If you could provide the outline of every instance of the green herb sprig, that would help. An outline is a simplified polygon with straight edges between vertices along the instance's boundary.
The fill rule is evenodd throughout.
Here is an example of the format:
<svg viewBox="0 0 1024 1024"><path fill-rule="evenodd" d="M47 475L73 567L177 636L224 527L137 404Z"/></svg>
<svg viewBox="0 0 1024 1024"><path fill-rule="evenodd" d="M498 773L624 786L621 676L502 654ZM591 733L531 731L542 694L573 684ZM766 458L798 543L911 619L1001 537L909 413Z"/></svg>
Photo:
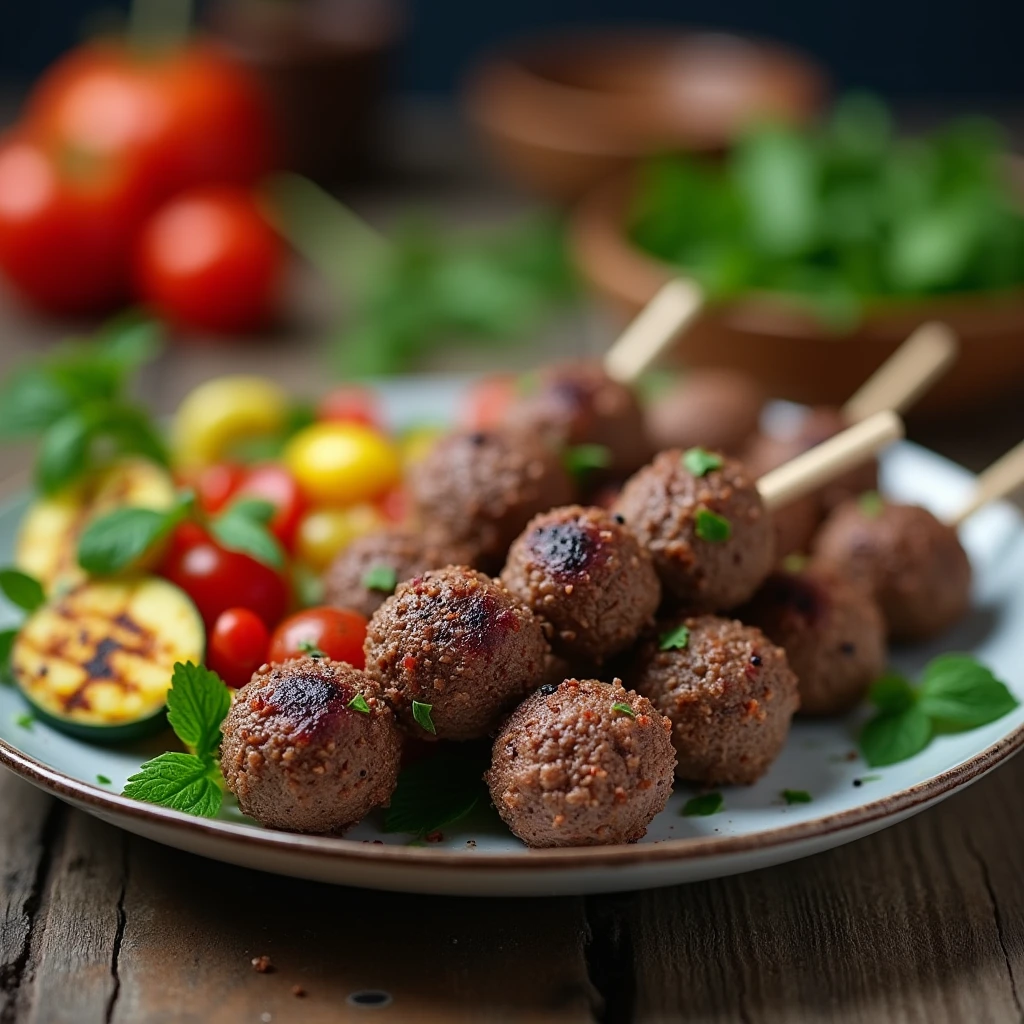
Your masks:
<svg viewBox="0 0 1024 1024"><path fill-rule="evenodd" d="M694 797L688 800L684 805L681 812L682 816L709 816L721 812L725 807L723 795L718 792L713 792Z"/></svg>
<svg viewBox="0 0 1024 1024"><path fill-rule="evenodd" d="M0 569L0 589L7 601L30 616L45 602L45 594L41 583L30 575L13 568ZM0 681L8 681L10 677L10 658L19 630L15 627L0 630Z"/></svg>

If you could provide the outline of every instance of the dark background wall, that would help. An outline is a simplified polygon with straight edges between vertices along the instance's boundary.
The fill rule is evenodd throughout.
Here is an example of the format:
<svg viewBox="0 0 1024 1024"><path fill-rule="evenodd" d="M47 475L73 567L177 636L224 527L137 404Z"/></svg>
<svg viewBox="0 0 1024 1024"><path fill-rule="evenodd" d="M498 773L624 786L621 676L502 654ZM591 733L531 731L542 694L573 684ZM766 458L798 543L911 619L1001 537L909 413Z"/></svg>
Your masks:
<svg viewBox="0 0 1024 1024"><path fill-rule="evenodd" d="M726 28L772 36L808 50L829 66L840 86L861 86L894 96L1024 98L1024 0L755 0L430 0L407 0L411 14L408 37L396 67L396 84L408 91L443 93L452 90L474 55L504 39L559 26L582 23L664 23ZM0 0L0 78L27 80L55 56L80 38L84 28L125 4L78 0Z"/></svg>

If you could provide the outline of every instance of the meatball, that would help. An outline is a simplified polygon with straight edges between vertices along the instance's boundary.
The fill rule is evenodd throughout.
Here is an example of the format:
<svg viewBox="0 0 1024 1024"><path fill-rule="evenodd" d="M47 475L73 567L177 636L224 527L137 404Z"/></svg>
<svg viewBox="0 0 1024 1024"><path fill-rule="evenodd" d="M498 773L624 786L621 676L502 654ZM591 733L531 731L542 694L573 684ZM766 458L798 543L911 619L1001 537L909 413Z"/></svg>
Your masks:
<svg viewBox="0 0 1024 1024"><path fill-rule="evenodd" d="M491 734L504 713L541 682L548 663L548 647L541 622L498 581L462 566L430 571L401 584L370 619L365 646L367 672L381 683L385 696L405 726L420 738L467 740Z"/></svg>
<svg viewBox="0 0 1024 1024"><path fill-rule="evenodd" d="M553 627L552 649L568 659L581 658L595 665L630 646L646 626L652 625L661 597L661 588L650 557L619 519L599 508L569 506L536 516L513 544L501 579L510 591Z"/></svg>
<svg viewBox="0 0 1024 1024"><path fill-rule="evenodd" d="M825 567L811 566L798 573L776 572L771 575L749 604L736 613L741 620L762 630L770 640L784 648L789 666L798 678L801 714L832 715L845 712L861 702L871 684L881 676L886 666L885 623L879 607L865 587L841 577Z"/></svg>
<svg viewBox="0 0 1024 1024"><path fill-rule="evenodd" d="M964 616L969 608L972 573L969 559L960 542L956 531L922 507L883 502L874 495L865 495L862 499L845 503L831 513L816 538L813 550L816 560L833 565L839 574L865 582L872 590L885 618L889 636L897 640L920 641L940 634Z"/></svg>
<svg viewBox="0 0 1024 1024"><path fill-rule="evenodd" d="M397 783L402 739L392 710L382 698L380 687L362 671L340 662L306 657L282 664L264 665L237 694L223 726L221 769L228 788L237 798L241 811L267 827L311 833L338 832L362 819L371 809L388 803Z"/></svg>
<svg viewBox="0 0 1024 1024"><path fill-rule="evenodd" d="M535 514L572 501L574 487L556 451L537 435L503 430L456 431L439 440L428 455L413 467L409 480L412 500L419 519L434 543L468 545L478 552L482 567L498 569L511 543Z"/></svg>
<svg viewBox="0 0 1024 1024"><path fill-rule="evenodd" d="M525 379L522 388L524 392L505 412L505 423L512 427L540 433L557 446L599 445L607 449L608 463L597 476L604 478L621 478L635 471L650 458L654 450L646 431L643 412L633 390L609 377L598 361L580 361L550 366Z"/></svg>
<svg viewBox="0 0 1024 1024"><path fill-rule="evenodd" d="M725 369L712 368L691 370L651 401L646 414L648 432L657 449L702 447L739 455L757 430L766 397L765 392L752 376Z"/></svg>
<svg viewBox="0 0 1024 1024"><path fill-rule="evenodd" d="M690 611L713 611L731 608L749 599L770 571L774 560L773 523L751 477L737 460L716 457L717 468L697 467L697 472L686 467L692 453L675 449L660 453L653 462L628 480L613 508L650 553L666 594Z"/></svg>
<svg viewBox="0 0 1024 1024"><path fill-rule="evenodd" d="M452 565L473 565L478 556L470 544L441 544L408 528L393 527L355 538L336 558L324 575L324 603L333 606L353 609L367 617L372 615L399 583L430 570Z"/></svg>
<svg viewBox="0 0 1024 1024"><path fill-rule="evenodd" d="M756 628L718 617L707 615L669 622L659 636L646 642L639 651L631 681L635 689L671 720L673 741L678 759L676 774L680 779L705 785L750 784L762 776L783 749L793 715L799 704L797 679L787 662L785 652Z"/></svg>
<svg viewBox="0 0 1024 1024"><path fill-rule="evenodd" d="M491 767L485 776L495 807L512 832L531 847L556 847L629 843L642 838L651 820L664 808L672 790L675 761L668 720L644 698L623 688L617 678L611 685L595 680L567 679L558 686L545 686L521 704L502 727L494 743Z"/></svg>

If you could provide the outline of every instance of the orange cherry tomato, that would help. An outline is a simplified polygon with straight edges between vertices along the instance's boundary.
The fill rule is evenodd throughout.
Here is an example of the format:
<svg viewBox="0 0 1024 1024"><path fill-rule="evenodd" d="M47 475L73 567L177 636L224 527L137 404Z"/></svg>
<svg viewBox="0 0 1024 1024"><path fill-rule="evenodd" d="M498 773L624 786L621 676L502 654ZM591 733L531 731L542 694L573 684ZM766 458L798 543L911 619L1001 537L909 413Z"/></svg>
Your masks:
<svg viewBox="0 0 1024 1024"><path fill-rule="evenodd" d="M334 660L344 661L361 670L365 665L363 646L367 629L367 619L352 610L320 607L299 612L291 616L279 625L272 635L268 657L270 662L282 662L318 652Z"/></svg>
<svg viewBox="0 0 1024 1024"><path fill-rule="evenodd" d="M350 385L334 388L321 398L316 407L316 420L328 422L355 422L371 427L378 427L380 420L378 406L374 395L365 388Z"/></svg>
<svg viewBox="0 0 1024 1024"><path fill-rule="evenodd" d="M140 296L162 316L176 325L229 333L257 330L270 322L276 308L284 267L285 253L283 243L261 213L253 197L244 190L223 186L209 186L182 193L160 208L144 226L136 250L135 277Z"/></svg>
<svg viewBox="0 0 1024 1024"><path fill-rule="evenodd" d="M239 607L226 610L219 615L210 633L207 648L207 665L221 677L228 686L237 689L246 684L266 659L270 640L269 630L257 614L246 608Z"/></svg>

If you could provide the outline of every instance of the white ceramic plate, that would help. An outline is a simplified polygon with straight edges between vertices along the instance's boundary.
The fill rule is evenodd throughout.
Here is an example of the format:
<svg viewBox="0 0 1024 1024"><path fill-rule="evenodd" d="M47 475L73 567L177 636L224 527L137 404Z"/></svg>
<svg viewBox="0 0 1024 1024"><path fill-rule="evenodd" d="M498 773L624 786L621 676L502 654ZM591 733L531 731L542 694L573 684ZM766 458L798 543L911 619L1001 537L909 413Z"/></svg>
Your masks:
<svg viewBox="0 0 1024 1024"><path fill-rule="evenodd" d="M982 729L938 738L916 758L872 773L856 756L853 738L861 714L826 722L796 722L786 749L766 777L753 787L725 790L725 811L706 818L682 817L679 810L694 792L681 785L640 843L628 846L529 852L486 813L445 830L443 842L426 846L408 846L408 837L385 834L373 817L342 838L307 837L265 830L245 821L236 809L226 810L221 820L207 821L125 799L116 794L141 762L164 747L162 737L144 747L101 748L73 740L35 722L28 730L16 722L26 709L14 688L0 686L0 762L40 787L100 818L159 842L213 858L273 872L343 884L407 891L475 895L542 895L627 890L723 876L803 857L859 838L920 811L990 771L1024 745L1024 706ZM893 652L893 665L913 674L940 650L971 651L987 663L1024 701L1024 524L1014 508L998 504L971 519L962 533L976 572L974 613L937 644ZM941 510L954 508L970 489L971 475L923 449L905 443L889 451L883 462L883 487L888 494ZM393 383L382 390L386 412L396 427L451 418L461 386L456 380ZM9 564L15 532L25 499L0 508L0 564ZM779 794L786 788L810 791L812 803L787 807ZM10 608L0 608L3 625L18 619Z"/></svg>

